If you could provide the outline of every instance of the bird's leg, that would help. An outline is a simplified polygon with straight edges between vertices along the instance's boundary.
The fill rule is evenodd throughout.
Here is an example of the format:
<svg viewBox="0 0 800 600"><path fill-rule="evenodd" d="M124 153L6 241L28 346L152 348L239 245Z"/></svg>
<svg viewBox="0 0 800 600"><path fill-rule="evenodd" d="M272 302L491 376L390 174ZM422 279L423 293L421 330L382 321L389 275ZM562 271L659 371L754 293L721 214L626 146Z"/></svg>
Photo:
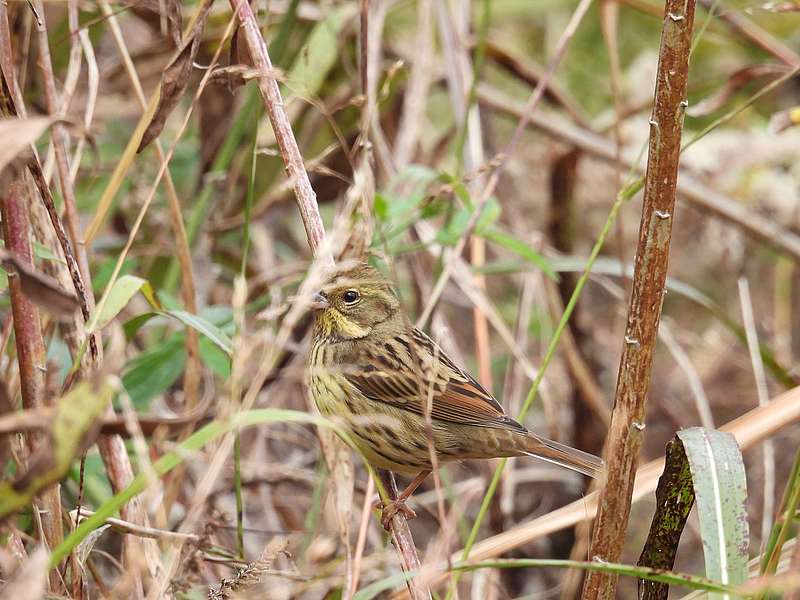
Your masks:
<svg viewBox="0 0 800 600"><path fill-rule="evenodd" d="M416 513L406 505L406 501L431 473L430 469L419 473L414 479L398 496L395 500L390 500L386 503L382 502L378 502L378 508L382 509L381 522L384 528L388 531L389 527L391 521L398 512L402 512L408 520L416 517Z"/></svg>

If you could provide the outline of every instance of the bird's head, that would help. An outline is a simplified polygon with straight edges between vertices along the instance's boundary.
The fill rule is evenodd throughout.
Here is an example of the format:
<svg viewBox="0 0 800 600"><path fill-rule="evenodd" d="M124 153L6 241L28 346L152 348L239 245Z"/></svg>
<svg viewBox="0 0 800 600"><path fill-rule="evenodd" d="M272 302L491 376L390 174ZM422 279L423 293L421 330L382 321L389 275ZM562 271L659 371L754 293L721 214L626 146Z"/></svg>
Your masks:
<svg viewBox="0 0 800 600"><path fill-rule="evenodd" d="M315 328L317 335L342 340L360 339L370 334L375 326L385 322L398 314L399 302L389 283L381 273L363 262L357 266L337 271L313 298L311 303L315 316Z"/></svg>

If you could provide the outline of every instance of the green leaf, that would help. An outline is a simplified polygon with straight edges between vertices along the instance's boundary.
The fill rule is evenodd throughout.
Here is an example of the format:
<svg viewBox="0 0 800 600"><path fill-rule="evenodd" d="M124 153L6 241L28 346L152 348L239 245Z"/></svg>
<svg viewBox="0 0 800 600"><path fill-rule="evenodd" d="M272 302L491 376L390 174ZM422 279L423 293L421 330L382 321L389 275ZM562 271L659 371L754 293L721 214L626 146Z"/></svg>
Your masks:
<svg viewBox="0 0 800 600"><path fill-rule="evenodd" d="M462 207L456 213L444 229L440 230L435 238L441 245L454 245L465 232L473 212L472 208ZM483 235L497 220L501 213L501 208L498 201L494 198L490 198L487 202L477 222L474 230L476 234Z"/></svg>
<svg viewBox="0 0 800 600"><path fill-rule="evenodd" d="M145 282L141 289L142 294L154 310L159 311L163 310L163 307L160 302L153 287L149 281L145 281Z"/></svg>
<svg viewBox="0 0 800 600"><path fill-rule="evenodd" d="M67 263L57 255L53 250L37 241L33 241L33 249L34 257L42 260L46 260L58 262L65 265ZM5 248L5 242L0 239L0 247Z"/></svg>
<svg viewBox="0 0 800 600"><path fill-rule="evenodd" d="M373 207L375 216L377 217L379 221L386 221L389 214L389 208L390 204L386 198L383 194L379 192L375 194L373 202Z"/></svg>
<svg viewBox="0 0 800 600"><path fill-rule="evenodd" d="M208 338L204 336L200 338L199 347L199 354L204 364L212 369L217 375L226 380L230 377L231 371L231 357L223 351L213 342Z"/></svg>
<svg viewBox="0 0 800 600"><path fill-rule="evenodd" d="M229 337L219 328L201 316L195 315L182 310L171 310L161 314L175 318L206 336L228 355L232 355L232 343Z"/></svg>
<svg viewBox="0 0 800 600"><path fill-rule="evenodd" d="M37 241L34 241L33 244L34 256L40 259L58 262L62 264L66 264L66 261L60 258L53 250Z"/></svg>
<svg viewBox="0 0 800 600"><path fill-rule="evenodd" d="M142 278L131 275L124 275L115 282L108 295L104 303L96 308L87 328L90 333L101 329L117 316L127 305L136 293L138 293L147 282Z"/></svg>
<svg viewBox="0 0 800 600"><path fill-rule="evenodd" d="M697 427L678 431L678 436L683 444L691 471L705 559L707 577L725 584L741 584L747 580L748 545L749 537L746 504L746 478L741 452L733 436L729 433ZM727 594L712 593L709 597L713 600L727 600L732 597Z"/></svg>
<svg viewBox="0 0 800 600"><path fill-rule="evenodd" d="M147 322L160 315L160 313L154 312L147 312L130 319L123 324L123 329L127 341L130 341Z"/></svg>
<svg viewBox="0 0 800 600"><path fill-rule="evenodd" d="M552 280L557 280L558 278L549 261L526 244L511 235L496 228L488 228L482 232L481 236L488 240L499 245L516 254L535 265Z"/></svg>
<svg viewBox="0 0 800 600"><path fill-rule="evenodd" d="M330 11L324 20L315 25L308 37L308 42L298 56L287 74L285 87L295 94L305 98L316 97L328 74L340 58L340 39L339 35L343 26L355 12L353 4L347 4L339 8ZM289 95L284 88L283 95L288 104Z"/></svg>
<svg viewBox="0 0 800 600"><path fill-rule="evenodd" d="M153 397L164 392L172 386L180 376L184 368L186 357L184 346L185 341L182 335L174 335L164 342L159 343L138 355L126 365L122 377L123 385L137 408L146 408Z"/></svg>
<svg viewBox="0 0 800 600"><path fill-rule="evenodd" d="M469 190L463 181L446 172L443 171L438 174L438 180L450 186L461 201L471 212L474 206Z"/></svg>

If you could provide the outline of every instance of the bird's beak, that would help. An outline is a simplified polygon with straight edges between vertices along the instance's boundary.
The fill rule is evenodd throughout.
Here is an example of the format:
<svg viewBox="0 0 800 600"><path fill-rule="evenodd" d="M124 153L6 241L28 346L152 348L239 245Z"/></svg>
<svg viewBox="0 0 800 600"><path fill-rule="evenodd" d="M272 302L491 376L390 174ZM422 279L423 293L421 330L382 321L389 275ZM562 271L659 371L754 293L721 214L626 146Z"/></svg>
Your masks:
<svg viewBox="0 0 800 600"><path fill-rule="evenodd" d="M323 294L318 292L313 295L311 301L310 305L313 310L324 310L330 307L329 301Z"/></svg>

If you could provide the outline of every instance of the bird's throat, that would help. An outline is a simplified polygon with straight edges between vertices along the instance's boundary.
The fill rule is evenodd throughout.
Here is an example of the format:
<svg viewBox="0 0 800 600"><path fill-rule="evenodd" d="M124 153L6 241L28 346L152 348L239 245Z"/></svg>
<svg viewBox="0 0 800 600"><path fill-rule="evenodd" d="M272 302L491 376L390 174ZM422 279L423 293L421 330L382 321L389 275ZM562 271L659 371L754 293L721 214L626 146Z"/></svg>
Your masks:
<svg viewBox="0 0 800 600"><path fill-rule="evenodd" d="M350 319L334 308L332 308L321 312L316 315L316 324L318 332L324 337L334 340L350 340L364 338L370 333L371 328L362 326Z"/></svg>

